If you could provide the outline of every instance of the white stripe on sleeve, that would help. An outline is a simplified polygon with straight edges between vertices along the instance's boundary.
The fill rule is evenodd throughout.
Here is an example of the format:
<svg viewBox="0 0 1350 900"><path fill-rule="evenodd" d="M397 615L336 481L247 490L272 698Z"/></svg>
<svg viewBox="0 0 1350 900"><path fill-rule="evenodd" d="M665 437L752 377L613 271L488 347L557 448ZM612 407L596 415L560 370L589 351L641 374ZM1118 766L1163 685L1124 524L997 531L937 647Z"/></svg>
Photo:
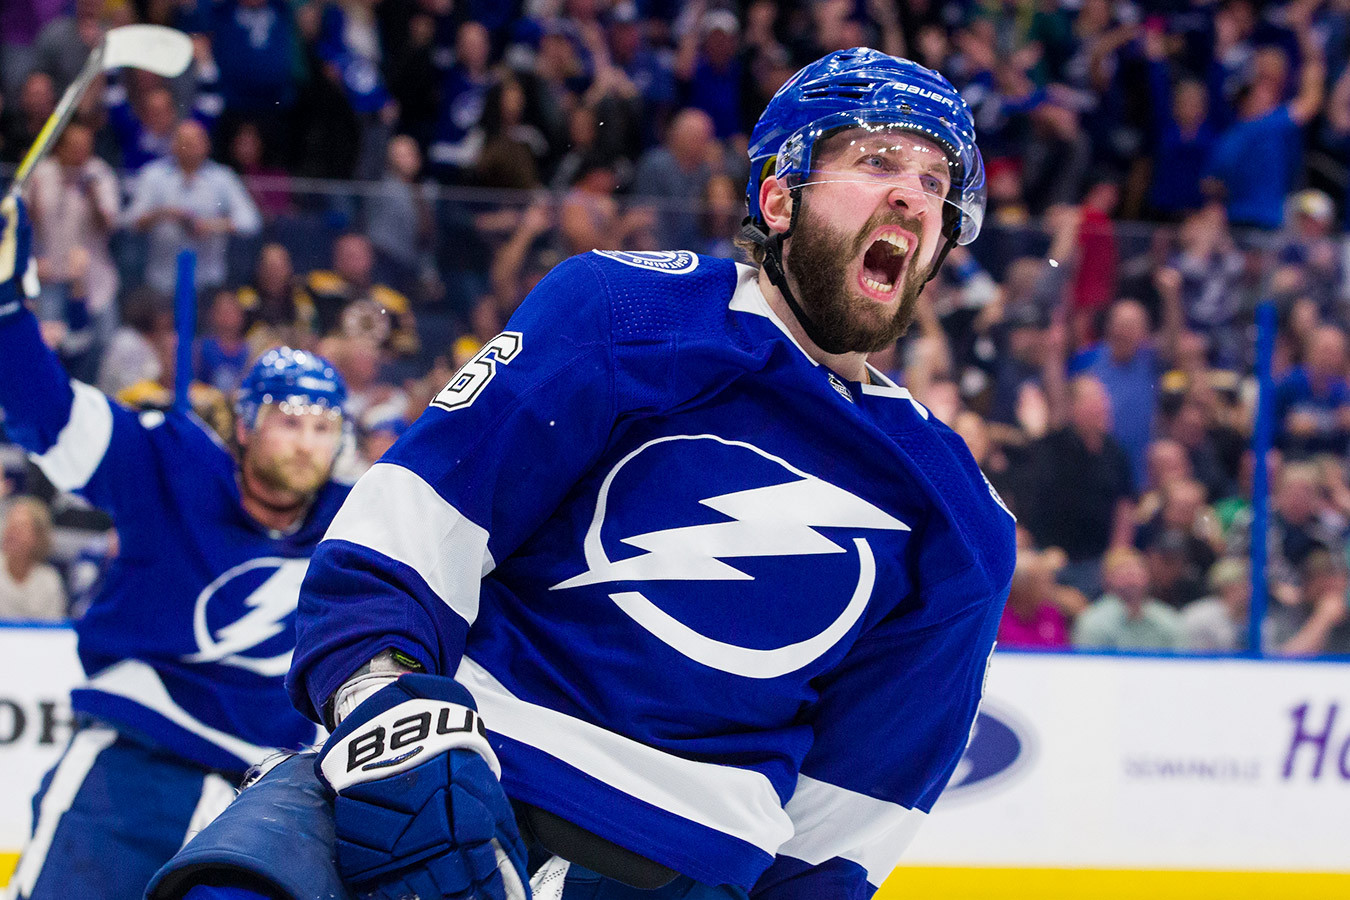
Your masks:
<svg viewBox="0 0 1350 900"><path fill-rule="evenodd" d="M110 444L113 427L113 418L109 399L97 389L81 382L71 380L74 398L68 421L59 434L56 441L45 453L31 457L44 474L57 488L67 491L78 490L86 485L102 461Z"/></svg>
<svg viewBox="0 0 1350 900"><path fill-rule="evenodd" d="M923 820L925 813L855 792L801 775L793 795L786 807L795 827L795 835L779 849L779 853L815 866L838 856L856 863L866 870L869 883L878 888L899 861Z"/></svg>
<svg viewBox="0 0 1350 900"><path fill-rule="evenodd" d="M772 855L792 833L792 824L767 776L753 770L685 759L568 715L516 697L489 672L466 655L458 668L455 679L469 689L489 730L538 749L625 794L690 821L750 843Z"/></svg>
<svg viewBox="0 0 1350 900"><path fill-rule="evenodd" d="M477 617L481 579L496 567L487 547L488 532L461 514L419 476L403 466L379 462L357 481L329 528L324 540L339 539L368 548L415 570L435 594L471 626Z"/></svg>

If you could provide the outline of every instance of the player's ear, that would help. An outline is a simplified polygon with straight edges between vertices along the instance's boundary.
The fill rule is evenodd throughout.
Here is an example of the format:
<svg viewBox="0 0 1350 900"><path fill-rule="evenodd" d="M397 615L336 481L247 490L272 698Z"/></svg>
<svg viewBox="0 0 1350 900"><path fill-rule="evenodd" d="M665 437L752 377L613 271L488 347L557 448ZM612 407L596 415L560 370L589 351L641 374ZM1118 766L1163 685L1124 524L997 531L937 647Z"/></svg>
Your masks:
<svg viewBox="0 0 1350 900"><path fill-rule="evenodd" d="M759 205L764 221L771 231L780 233L788 231L790 227L793 201L791 191L775 176L769 176L760 184Z"/></svg>

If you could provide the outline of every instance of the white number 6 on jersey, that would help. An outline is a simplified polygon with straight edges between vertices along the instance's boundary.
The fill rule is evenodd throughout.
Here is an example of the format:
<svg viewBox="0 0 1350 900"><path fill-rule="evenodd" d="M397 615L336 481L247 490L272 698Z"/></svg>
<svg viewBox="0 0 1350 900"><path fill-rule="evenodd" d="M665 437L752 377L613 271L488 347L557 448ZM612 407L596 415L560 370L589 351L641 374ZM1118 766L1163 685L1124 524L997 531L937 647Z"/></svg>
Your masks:
<svg viewBox="0 0 1350 900"><path fill-rule="evenodd" d="M431 400L433 405L452 411L470 406L496 374L498 364L508 365L521 350L523 341L521 333L506 331L489 340L456 374L447 385Z"/></svg>

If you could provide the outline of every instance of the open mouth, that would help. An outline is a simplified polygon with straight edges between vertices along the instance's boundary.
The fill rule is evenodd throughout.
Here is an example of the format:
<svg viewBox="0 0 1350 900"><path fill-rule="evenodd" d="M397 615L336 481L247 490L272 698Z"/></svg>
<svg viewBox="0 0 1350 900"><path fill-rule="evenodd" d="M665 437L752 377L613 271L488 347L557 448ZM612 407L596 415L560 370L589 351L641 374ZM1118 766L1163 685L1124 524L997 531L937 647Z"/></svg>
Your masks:
<svg viewBox="0 0 1350 900"><path fill-rule="evenodd" d="M910 247L909 239L903 234L889 233L879 237L870 244L863 257L861 277L864 286L879 294L888 295L894 291L899 281Z"/></svg>

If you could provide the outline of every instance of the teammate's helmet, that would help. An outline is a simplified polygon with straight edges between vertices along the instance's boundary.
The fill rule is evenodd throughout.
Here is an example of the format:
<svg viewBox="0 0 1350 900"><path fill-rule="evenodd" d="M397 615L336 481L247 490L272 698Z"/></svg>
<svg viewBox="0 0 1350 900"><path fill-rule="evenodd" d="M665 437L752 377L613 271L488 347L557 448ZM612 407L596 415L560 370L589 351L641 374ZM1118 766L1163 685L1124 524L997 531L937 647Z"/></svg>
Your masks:
<svg viewBox="0 0 1350 900"><path fill-rule="evenodd" d="M815 144L823 138L849 128L887 129L914 132L936 143L946 154L952 182L945 198L944 234L952 243L969 244L979 234L985 210L985 177L969 106L944 76L921 65L868 48L856 48L833 52L800 70L776 92L756 124L749 141L750 175L747 187L747 203L751 221L762 221L758 195L762 181L771 172L791 187L810 183Z"/></svg>
<svg viewBox="0 0 1350 900"><path fill-rule="evenodd" d="M249 430L256 426L259 410L270 403L289 404L299 408L331 409L341 413L347 397L345 383L334 367L325 359L307 351L283 347L266 351L243 379L236 404L236 414Z"/></svg>

